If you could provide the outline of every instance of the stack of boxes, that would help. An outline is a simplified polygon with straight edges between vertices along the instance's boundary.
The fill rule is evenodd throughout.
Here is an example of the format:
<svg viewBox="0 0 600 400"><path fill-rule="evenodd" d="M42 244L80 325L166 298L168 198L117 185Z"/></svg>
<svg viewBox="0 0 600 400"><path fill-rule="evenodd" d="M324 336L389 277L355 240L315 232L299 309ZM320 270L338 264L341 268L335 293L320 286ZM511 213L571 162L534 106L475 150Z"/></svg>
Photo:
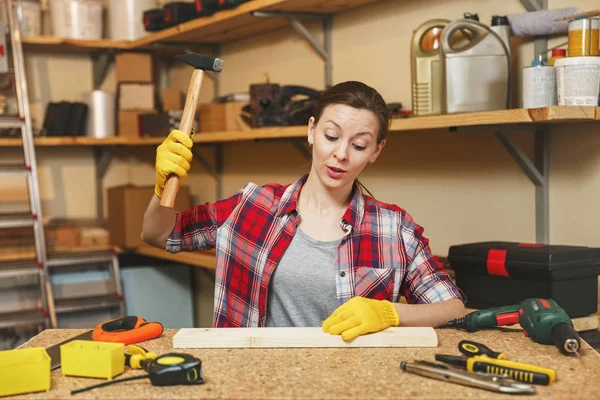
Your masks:
<svg viewBox="0 0 600 400"><path fill-rule="evenodd" d="M153 114L157 113L155 101L155 86L153 77L152 58L151 54L141 53L120 53L115 56L115 65L117 85L118 128L118 135L133 138L138 138L143 135L142 128L142 116L145 114Z"/></svg>

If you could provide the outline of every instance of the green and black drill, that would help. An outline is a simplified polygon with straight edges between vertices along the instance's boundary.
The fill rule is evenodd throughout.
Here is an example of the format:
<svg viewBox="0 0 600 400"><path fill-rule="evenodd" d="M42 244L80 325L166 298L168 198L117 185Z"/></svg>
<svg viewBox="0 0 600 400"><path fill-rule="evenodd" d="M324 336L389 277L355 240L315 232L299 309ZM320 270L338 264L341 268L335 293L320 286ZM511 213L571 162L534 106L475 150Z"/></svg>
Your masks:
<svg viewBox="0 0 600 400"><path fill-rule="evenodd" d="M563 354L571 355L577 354L581 345L581 340L578 334L574 329L572 321L564 310L552 299L531 298L523 301L515 305L481 310L472 312L463 317L450 321L437 328L452 328L465 329L470 332L500 326L518 324L523 328L525 336L532 338L535 342L543 344L555 344Z"/></svg>

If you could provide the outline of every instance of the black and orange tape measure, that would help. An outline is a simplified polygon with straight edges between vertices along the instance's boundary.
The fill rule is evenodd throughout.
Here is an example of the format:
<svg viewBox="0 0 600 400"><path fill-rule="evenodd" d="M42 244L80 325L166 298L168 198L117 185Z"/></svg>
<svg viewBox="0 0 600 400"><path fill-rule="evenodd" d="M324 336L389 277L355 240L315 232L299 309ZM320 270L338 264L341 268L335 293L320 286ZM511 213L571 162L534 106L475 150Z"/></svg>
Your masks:
<svg viewBox="0 0 600 400"><path fill-rule="evenodd" d="M91 337L95 341L123 343L126 345L133 344L160 337L164 329L161 323L155 322L148 322L143 318L136 316L126 316L99 324L94 330Z"/></svg>

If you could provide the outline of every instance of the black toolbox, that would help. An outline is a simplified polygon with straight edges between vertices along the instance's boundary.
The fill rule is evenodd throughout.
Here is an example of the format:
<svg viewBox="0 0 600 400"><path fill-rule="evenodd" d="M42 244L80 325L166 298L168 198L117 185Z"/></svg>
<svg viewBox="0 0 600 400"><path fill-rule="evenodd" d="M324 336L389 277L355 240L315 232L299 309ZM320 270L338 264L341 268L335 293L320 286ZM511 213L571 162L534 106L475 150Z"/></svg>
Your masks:
<svg viewBox="0 0 600 400"><path fill-rule="evenodd" d="M481 242L451 246L449 250L448 261L455 274L456 285L467 295L467 308L480 309L514 304L526 299L536 297L553 299L564 309L571 318L586 316L598 312L598 276L600 272L600 248L575 246L527 244L512 242Z"/></svg>

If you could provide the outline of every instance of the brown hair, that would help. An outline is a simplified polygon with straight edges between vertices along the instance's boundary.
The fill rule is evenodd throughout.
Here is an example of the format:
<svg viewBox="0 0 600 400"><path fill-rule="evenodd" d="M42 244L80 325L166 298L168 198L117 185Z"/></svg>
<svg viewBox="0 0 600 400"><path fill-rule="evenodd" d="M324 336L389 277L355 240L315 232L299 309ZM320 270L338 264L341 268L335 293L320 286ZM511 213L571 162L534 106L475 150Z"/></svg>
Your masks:
<svg viewBox="0 0 600 400"><path fill-rule="evenodd" d="M315 109L315 124L317 124L326 107L333 104L343 104L354 108L367 110L373 112L377 117L379 124L379 130L377 138L377 145L387 138L389 127L389 112L386 104L382 96L373 88L359 81L347 81L335 85L328 89L322 94L317 103ZM356 178L355 182L358 186L363 194L366 192L370 197L374 197L370 191Z"/></svg>
<svg viewBox="0 0 600 400"><path fill-rule="evenodd" d="M335 85L328 89L322 94L317 103L315 109L315 124L317 124L326 107L333 104L343 104L355 108L368 110L374 113L377 117L379 124L379 130L377 140L377 145L387 138L389 127L389 114L387 106L382 96L373 88L361 82L355 81L347 81Z"/></svg>

